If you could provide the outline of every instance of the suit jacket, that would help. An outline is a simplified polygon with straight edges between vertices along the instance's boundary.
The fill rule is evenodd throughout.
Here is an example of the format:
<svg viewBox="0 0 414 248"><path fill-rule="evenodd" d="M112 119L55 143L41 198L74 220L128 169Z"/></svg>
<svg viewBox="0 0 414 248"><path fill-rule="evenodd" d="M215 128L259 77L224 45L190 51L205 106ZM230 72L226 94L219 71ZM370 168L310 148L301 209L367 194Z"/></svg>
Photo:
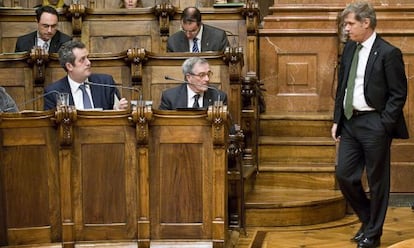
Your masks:
<svg viewBox="0 0 414 248"><path fill-rule="evenodd" d="M188 108L187 84L180 84L182 85L165 90L162 94L159 109L164 110L174 110L178 108ZM227 94L222 91L217 89L215 90L210 88L204 93L203 100L203 108L207 108L209 106L214 104L214 102L218 100L220 94L220 99L226 106L227 102Z"/></svg>
<svg viewBox="0 0 414 248"><path fill-rule="evenodd" d="M44 99L44 110L52 109L56 107L56 93L70 93L69 105L74 105L74 101L67 75L65 77L49 85L45 88ZM90 85L93 103L95 108L101 108L104 110L112 110L114 105L114 97L115 93L119 99L119 93L117 89L112 87L107 87L96 85ZM89 81L92 82L102 84L115 85L115 83L112 76L104 74L93 74L89 76Z"/></svg>
<svg viewBox="0 0 414 248"><path fill-rule="evenodd" d="M19 37L18 38L16 43L15 52L19 52L30 51L36 45L37 37L37 31L33 32ZM49 53L57 53L62 44L72 39L71 37L59 31L57 31L50 42Z"/></svg>
<svg viewBox="0 0 414 248"><path fill-rule="evenodd" d="M226 47L229 47L229 43L225 31L208 25L203 24L203 30L201 42L201 52L210 51L224 51ZM167 43L167 52L189 52L189 42L187 38L183 32L179 31L174 34L168 38Z"/></svg>
<svg viewBox="0 0 414 248"><path fill-rule="evenodd" d="M0 86L0 113L3 112L17 112L19 111L17 106L15 102L11 96L6 92L5 88L4 88Z"/></svg>
<svg viewBox="0 0 414 248"><path fill-rule="evenodd" d="M402 54L400 50L387 42L377 35L370 52L365 71L364 82L364 93L365 99L368 105L381 114L381 121L391 138L408 138L409 136L403 112L403 108L407 97L407 81ZM338 124L337 134L339 137L341 130L341 125L344 117L343 112L343 104L348 77L354 51L356 48L356 43L352 41L348 41L344 48L338 78L338 86L336 94L334 117L334 123Z"/></svg>

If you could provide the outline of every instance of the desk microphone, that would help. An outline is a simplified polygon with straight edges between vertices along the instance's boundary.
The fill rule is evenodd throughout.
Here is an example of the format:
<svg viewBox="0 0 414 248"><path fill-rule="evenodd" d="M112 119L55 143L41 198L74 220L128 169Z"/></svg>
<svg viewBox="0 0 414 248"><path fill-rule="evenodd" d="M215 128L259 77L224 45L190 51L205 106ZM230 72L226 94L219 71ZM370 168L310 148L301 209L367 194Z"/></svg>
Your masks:
<svg viewBox="0 0 414 248"><path fill-rule="evenodd" d="M232 31L225 30L226 36L228 33L231 37L232 35L233 41L232 39L232 44L233 46L236 45L236 40L236 35L231 32ZM238 47L240 45L238 44L237 44Z"/></svg>
<svg viewBox="0 0 414 248"><path fill-rule="evenodd" d="M217 93L218 98L217 101L219 102L221 101L220 96L220 91L216 88L208 85L193 83L191 83L187 81L181 80L167 76L165 76L165 80L170 80L183 83L187 84L192 85L203 87L205 87L209 89L215 90Z"/></svg>
<svg viewBox="0 0 414 248"><path fill-rule="evenodd" d="M98 86L114 88L118 89L119 88L123 89L132 90L138 92L139 96L139 100L142 101L143 96L142 95L142 91L140 89L132 87L118 85L108 84L104 84L92 82L88 81L90 80L88 78L86 82L85 80L85 84Z"/></svg>
<svg viewBox="0 0 414 248"><path fill-rule="evenodd" d="M53 93L57 94L61 94L62 93L56 90L52 90L50 91L45 93L39 96L28 100L24 102L17 105L19 109L22 107L24 108L28 103L31 103L36 101L44 97Z"/></svg>

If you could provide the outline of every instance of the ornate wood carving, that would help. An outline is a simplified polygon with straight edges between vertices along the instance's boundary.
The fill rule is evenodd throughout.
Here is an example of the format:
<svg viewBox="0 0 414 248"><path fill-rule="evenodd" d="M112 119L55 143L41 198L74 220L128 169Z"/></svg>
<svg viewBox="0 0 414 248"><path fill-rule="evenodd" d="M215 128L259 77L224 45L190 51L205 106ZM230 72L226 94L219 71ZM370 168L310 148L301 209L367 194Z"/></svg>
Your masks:
<svg viewBox="0 0 414 248"><path fill-rule="evenodd" d="M227 47L224 52L223 59L229 66L229 75L231 83L231 84L236 83L237 85L240 79L242 69L244 64L243 53L243 48L241 47Z"/></svg>
<svg viewBox="0 0 414 248"><path fill-rule="evenodd" d="M248 1L242 12L243 16L245 16L246 20L246 24L247 34L250 35L254 35L254 36L258 34L258 26L260 18L260 12L258 7L258 3L256 2Z"/></svg>
<svg viewBox="0 0 414 248"><path fill-rule="evenodd" d="M134 85L141 85L142 83L142 76L143 72L142 69L142 65L143 61L147 60L147 56L146 52L144 48L131 48L127 50L127 56L126 61L130 62L131 72L131 79Z"/></svg>
<svg viewBox="0 0 414 248"><path fill-rule="evenodd" d="M30 55L28 62L32 67L33 65L33 79L35 84L43 84L45 80L45 66L49 59L49 57L48 52L43 49L39 47L36 47L31 50Z"/></svg>
<svg viewBox="0 0 414 248"><path fill-rule="evenodd" d="M214 105L209 106L207 119L212 122L212 128L213 144L216 146L223 146L225 143L225 136L226 138L224 124L226 123L227 119L227 106L222 104L224 103L222 102L215 102Z"/></svg>
<svg viewBox="0 0 414 248"><path fill-rule="evenodd" d="M71 146L73 142L73 124L76 120L77 118L77 114L75 106L58 106L55 113L56 122L58 125L58 137L60 146L64 147L67 146Z"/></svg>
<svg viewBox="0 0 414 248"><path fill-rule="evenodd" d="M85 6L79 3L74 3L70 5L68 13L69 17L71 17L72 21L72 31L73 35L80 35L82 32L82 19L85 14Z"/></svg>
<svg viewBox="0 0 414 248"><path fill-rule="evenodd" d="M149 132L148 125L149 127L149 122L152 118L152 111L150 106L145 106L145 102L139 101L136 108L136 111L133 111L132 115L132 119L136 126L136 136L137 142L139 145L146 146L148 145L149 137Z"/></svg>
<svg viewBox="0 0 414 248"><path fill-rule="evenodd" d="M169 3L165 2L155 6L154 11L155 15L159 18L160 37L167 36L169 36L169 30L170 18L173 17L176 11L176 8Z"/></svg>
<svg viewBox="0 0 414 248"><path fill-rule="evenodd" d="M95 8L96 4L95 6L95 0L89 0L89 8Z"/></svg>

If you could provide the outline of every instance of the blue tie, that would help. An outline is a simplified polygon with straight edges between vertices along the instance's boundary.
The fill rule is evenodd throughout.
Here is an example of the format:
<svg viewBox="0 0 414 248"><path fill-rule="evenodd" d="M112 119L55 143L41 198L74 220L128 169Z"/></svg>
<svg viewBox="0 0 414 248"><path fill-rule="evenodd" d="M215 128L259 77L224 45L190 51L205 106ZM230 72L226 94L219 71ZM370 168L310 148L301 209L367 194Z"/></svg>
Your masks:
<svg viewBox="0 0 414 248"><path fill-rule="evenodd" d="M194 53L199 53L200 52L198 47L197 42L198 38L194 38L193 40L193 44L192 51Z"/></svg>
<svg viewBox="0 0 414 248"><path fill-rule="evenodd" d="M83 96L83 101L84 109L91 109L92 107L91 101L89 96L86 90L86 88L84 84L82 84L78 87L81 89Z"/></svg>

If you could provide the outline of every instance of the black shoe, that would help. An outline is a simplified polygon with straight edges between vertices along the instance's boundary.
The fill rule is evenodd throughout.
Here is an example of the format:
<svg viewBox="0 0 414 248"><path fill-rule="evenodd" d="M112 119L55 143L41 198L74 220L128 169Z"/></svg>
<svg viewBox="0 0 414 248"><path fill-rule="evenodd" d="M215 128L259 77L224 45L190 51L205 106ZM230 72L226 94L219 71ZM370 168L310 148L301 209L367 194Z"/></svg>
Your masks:
<svg viewBox="0 0 414 248"><path fill-rule="evenodd" d="M380 238L365 238L358 242L357 248L375 248L380 246Z"/></svg>
<svg viewBox="0 0 414 248"><path fill-rule="evenodd" d="M353 242L359 243L364 237L364 230L365 226L363 224L361 227L355 235L350 240Z"/></svg>

